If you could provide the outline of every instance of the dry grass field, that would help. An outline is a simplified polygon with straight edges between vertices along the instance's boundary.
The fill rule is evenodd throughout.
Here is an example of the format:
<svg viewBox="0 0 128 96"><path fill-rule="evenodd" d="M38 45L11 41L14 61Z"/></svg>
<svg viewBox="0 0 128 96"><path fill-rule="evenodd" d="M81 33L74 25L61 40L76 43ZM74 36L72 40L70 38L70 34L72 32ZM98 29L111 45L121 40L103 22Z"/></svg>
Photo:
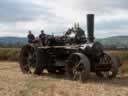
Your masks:
<svg viewBox="0 0 128 96"><path fill-rule="evenodd" d="M17 62L0 62L0 96L128 96L128 75L121 75L121 74L116 78L112 80L108 80L100 79L95 76L91 75L91 76L87 83L83 84L78 81L74 81L66 80L65 81L64 76L49 75L46 73L41 76L29 75L22 74L22 73Z"/></svg>
<svg viewBox="0 0 128 96"><path fill-rule="evenodd" d="M128 96L128 51L109 51L109 53L120 57L123 65L122 66L120 69L119 75L115 79L111 80L107 80L98 78L93 74L91 76L88 81L84 84L78 81L72 81L64 79L65 77L63 76L57 75L50 75L46 73L41 76L32 75L24 74L20 71L19 65L17 62L20 49L12 48L0 48L0 96Z"/></svg>

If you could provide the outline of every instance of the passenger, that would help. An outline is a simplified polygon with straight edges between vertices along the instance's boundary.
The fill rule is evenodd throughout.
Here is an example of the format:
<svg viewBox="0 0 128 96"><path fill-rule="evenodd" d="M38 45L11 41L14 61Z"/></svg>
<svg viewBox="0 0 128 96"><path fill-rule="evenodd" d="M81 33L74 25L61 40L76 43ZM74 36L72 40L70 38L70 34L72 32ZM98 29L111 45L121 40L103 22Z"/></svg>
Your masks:
<svg viewBox="0 0 128 96"><path fill-rule="evenodd" d="M30 29L28 32L28 37L27 35L28 41L28 43L36 43L36 41L35 37L32 33Z"/></svg>
<svg viewBox="0 0 128 96"><path fill-rule="evenodd" d="M41 34L39 35L39 39L40 39L43 46L47 45L45 43L45 41L47 36L46 35L44 32L44 30L41 30Z"/></svg>

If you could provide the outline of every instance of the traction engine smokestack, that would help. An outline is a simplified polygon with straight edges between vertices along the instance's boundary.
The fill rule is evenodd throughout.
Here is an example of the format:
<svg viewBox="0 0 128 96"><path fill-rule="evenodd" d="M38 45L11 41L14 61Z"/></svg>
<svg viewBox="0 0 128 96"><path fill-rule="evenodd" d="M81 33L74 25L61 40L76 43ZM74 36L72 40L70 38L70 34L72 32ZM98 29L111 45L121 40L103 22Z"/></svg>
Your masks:
<svg viewBox="0 0 128 96"><path fill-rule="evenodd" d="M88 14L87 17L87 29L88 39L90 43L94 41L94 14Z"/></svg>

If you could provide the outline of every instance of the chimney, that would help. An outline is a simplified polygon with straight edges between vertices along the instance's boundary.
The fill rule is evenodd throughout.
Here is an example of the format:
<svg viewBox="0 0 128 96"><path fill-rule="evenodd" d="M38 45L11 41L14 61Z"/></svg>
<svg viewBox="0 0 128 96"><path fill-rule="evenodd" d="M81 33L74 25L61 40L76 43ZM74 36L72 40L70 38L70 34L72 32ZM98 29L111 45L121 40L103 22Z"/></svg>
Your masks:
<svg viewBox="0 0 128 96"><path fill-rule="evenodd" d="M94 14L87 14L87 32L88 36L88 40L91 44L94 40Z"/></svg>

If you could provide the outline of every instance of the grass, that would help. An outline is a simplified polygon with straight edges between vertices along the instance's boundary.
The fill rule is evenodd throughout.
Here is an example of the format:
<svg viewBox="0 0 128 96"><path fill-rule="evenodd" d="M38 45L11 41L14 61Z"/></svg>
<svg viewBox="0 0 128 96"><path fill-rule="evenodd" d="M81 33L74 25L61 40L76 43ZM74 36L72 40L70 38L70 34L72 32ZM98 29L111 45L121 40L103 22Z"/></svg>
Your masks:
<svg viewBox="0 0 128 96"><path fill-rule="evenodd" d="M19 48L0 48L0 60L3 61L7 60L10 61L17 61L19 56L20 50Z"/></svg>

